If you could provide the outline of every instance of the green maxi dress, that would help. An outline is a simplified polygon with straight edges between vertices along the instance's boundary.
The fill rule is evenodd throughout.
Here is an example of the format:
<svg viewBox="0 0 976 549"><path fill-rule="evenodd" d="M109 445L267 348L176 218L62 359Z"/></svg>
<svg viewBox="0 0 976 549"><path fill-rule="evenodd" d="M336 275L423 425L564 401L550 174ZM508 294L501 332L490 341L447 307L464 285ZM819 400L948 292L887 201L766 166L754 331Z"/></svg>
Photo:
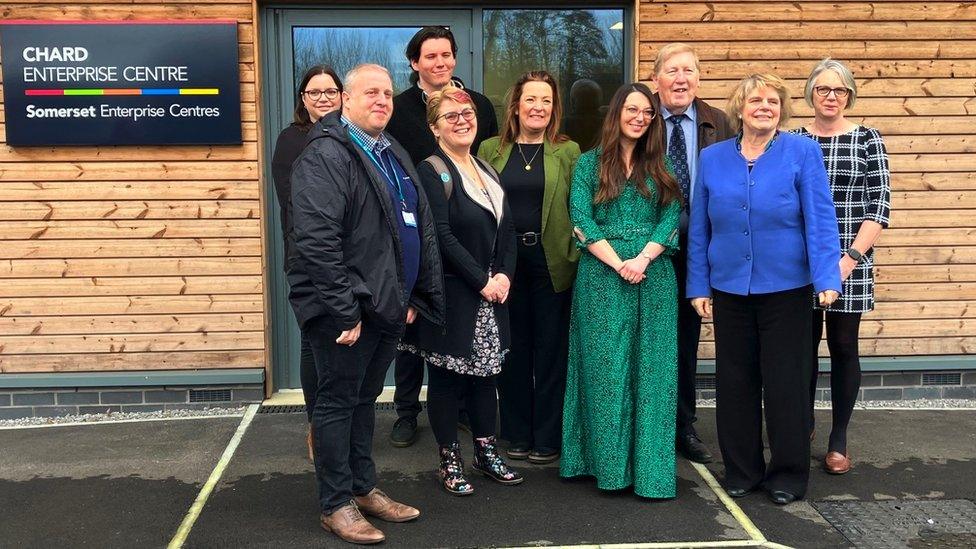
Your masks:
<svg viewBox="0 0 976 549"><path fill-rule="evenodd" d="M630 181L615 201L596 204L592 202L598 187L599 149L581 155L574 172L569 200L572 222L585 236L582 247L605 238L623 260L637 256L649 240L665 246L665 252L649 263L644 281L635 285L624 281L614 270L585 250L579 263L572 304L567 382L564 405L563 441L560 472L563 477L594 476L600 489L614 490L633 486L637 495L650 498L673 498L676 490L675 435L677 364L677 287L670 256L677 250L680 201L658 206L653 181L646 182L654 195L650 200L641 195Z"/></svg>

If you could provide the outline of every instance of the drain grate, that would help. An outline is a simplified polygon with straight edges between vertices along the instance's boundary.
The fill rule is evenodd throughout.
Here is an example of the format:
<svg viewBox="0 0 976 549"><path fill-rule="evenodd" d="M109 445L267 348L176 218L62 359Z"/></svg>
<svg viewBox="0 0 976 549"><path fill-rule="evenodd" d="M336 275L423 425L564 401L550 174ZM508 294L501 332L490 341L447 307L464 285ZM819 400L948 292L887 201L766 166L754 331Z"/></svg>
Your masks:
<svg viewBox="0 0 976 549"><path fill-rule="evenodd" d="M926 547L955 547L944 543L966 542L959 547L973 547L971 541L976 535L976 504L968 500L927 500L923 501L889 501L867 502L854 501L836 502L814 502L813 507L857 548L880 549Z"/></svg>
<svg viewBox="0 0 976 549"><path fill-rule="evenodd" d="M259 414L290 414L305 413L306 405L262 405L257 412Z"/></svg>
<svg viewBox="0 0 976 549"><path fill-rule="evenodd" d="M962 385L961 373L956 372L954 373L922 373L922 386L928 386L953 385Z"/></svg>
<svg viewBox="0 0 976 549"><path fill-rule="evenodd" d="M699 390L712 390L716 389L716 380L715 376L711 375L700 375L696 377L696 388Z"/></svg>
<svg viewBox="0 0 976 549"><path fill-rule="evenodd" d="M909 540L908 545L911 549L973 549L976 545L976 534L926 534L922 533L919 538Z"/></svg>

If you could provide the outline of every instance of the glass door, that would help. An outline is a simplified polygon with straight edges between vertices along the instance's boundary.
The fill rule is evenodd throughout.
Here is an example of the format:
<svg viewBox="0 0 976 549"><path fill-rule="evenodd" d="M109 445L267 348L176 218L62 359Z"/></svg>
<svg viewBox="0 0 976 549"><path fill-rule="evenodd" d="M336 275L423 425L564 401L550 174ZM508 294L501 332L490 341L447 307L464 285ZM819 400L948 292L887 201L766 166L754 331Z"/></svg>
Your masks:
<svg viewBox="0 0 976 549"><path fill-rule="evenodd" d="M276 135L292 121L296 86L307 68L316 64L331 65L340 77L359 63L377 63L387 68L393 77L395 91L399 93L408 87L411 70L404 52L409 39L423 26L436 25L450 27L458 44L456 76L469 85L473 83L472 10L406 9L382 9L338 10L270 9L265 12L264 29L272 29L272 39L266 43L264 85L269 108L265 156L269 166ZM300 334L288 301L288 290L282 267L283 251L279 207L268 172L266 198L268 265L268 281L271 286L271 303L267 314L271 315L274 390L300 387L299 365Z"/></svg>

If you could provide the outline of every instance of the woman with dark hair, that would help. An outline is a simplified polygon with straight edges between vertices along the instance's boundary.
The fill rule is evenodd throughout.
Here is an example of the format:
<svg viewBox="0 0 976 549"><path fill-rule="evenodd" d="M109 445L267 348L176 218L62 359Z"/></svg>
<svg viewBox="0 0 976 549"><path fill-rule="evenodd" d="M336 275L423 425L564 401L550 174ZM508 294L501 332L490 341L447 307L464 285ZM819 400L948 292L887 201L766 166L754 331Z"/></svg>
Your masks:
<svg viewBox="0 0 976 549"><path fill-rule="evenodd" d="M279 205L284 244L284 267L287 273L292 249L291 178L292 164L302 152L308 132L315 123L327 113L341 109L341 95L343 87L340 79L332 68L317 64L306 71L297 89L294 122L279 133L272 160L272 174ZM307 336L303 331L301 335L300 374L308 421L310 425L318 383L316 368ZM309 459L313 459L312 431L310 427L306 437Z"/></svg>
<svg viewBox="0 0 976 549"><path fill-rule="evenodd" d="M549 463L560 457L562 407L565 387L571 290L580 253L573 242L569 211L569 189L572 170L580 154L580 146L558 132L561 120L561 104L557 84L551 75L544 71L531 71L522 75L510 92L501 136L488 139L481 146L479 156L487 161L498 171L511 206L517 239L518 259L510 307L512 318L512 351L499 378L499 401L501 416L501 437L509 442L507 456L540 464Z"/></svg>
<svg viewBox="0 0 976 549"><path fill-rule="evenodd" d="M442 486L453 495L469 495L475 489L465 476L458 437L458 402L461 398L469 417L474 449L473 469L497 482L508 485L520 484L524 477L508 467L496 450L495 433L497 402L495 380L509 346L509 317L506 305L516 260L511 215L495 171L470 153L477 127L476 108L470 94L458 88L447 86L441 91L432 93L427 108L430 128L438 139L439 147L435 155L418 165L418 172L436 222L438 241L444 264L444 287L448 306L446 325L435 324L421 317L407 329L401 349L427 360L428 367L427 412L439 448L440 464L438 471Z"/></svg>
<svg viewBox="0 0 976 549"><path fill-rule="evenodd" d="M652 91L640 83L622 86L613 96L602 130L600 147L581 155L574 172L570 197L570 213L578 243L585 251L580 259L572 305L567 383L564 408L563 449L560 472L563 477L594 476L600 489L615 490L632 486L636 495L651 498L675 497L675 444L677 341L677 292L673 265L668 256L676 251L682 195L664 154L663 124L652 104Z"/></svg>

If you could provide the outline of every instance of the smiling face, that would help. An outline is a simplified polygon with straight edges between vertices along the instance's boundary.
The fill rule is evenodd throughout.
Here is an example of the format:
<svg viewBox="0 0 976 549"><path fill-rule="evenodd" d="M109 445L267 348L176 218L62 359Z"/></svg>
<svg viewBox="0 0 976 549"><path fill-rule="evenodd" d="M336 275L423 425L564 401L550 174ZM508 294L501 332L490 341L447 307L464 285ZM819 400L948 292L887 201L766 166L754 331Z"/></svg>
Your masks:
<svg viewBox="0 0 976 549"><path fill-rule="evenodd" d="M350 121L374 137L378 136L385 128L393 112L393 92L391 79L387 73L381 70L368 68L363 70L347 83L347 89L343 94L343 112Z"/></svg>
<svg viewBox="0 0 976 549"><path fill-rule="evenodd" d="M672 114L683 114L695 99L699 85L699 74L694 55L690 52L682 52L671 56L661 65L661 69L654 77L658 90L659 97L663 106Z"/></svg>
<svg viewBox="0 0 976 549"><path fill-rule="evenodd" d="M781 109L781 99L776 90L769 86L763 86L757 88L745 98L741 112L742 128L745 133L763 134L776 130L779 124Z"/></svg>
<svg viewBox="0 0 976 549"><path fill-rule="evenodd" d="M446 38L432 38L421 43L419 59L411 62L412 69L418 72L420 82L423 88L429 91L439 90L450 82L456 65L456 59L452 50L450 41Z"/></svg>
<svg viewBox="0 0 976 549"><path fill-rule="evenodd" d="M815 114L818 118L835 119L841 116L843 111L847 107L850 95L846 95L842 98L837 97L835 93L831 92L825 97L820 96L815 90L812 96L812 100ZM832 70L824 70L817 78L814 84L814 90L818 87L823 87L835 89L840 88L846 88L846 85L839 75Z"/></svg>
<svg viewBox="0 0 976 549"><path fill-rule="evenodd" d="M432 132L442 145L452 150L469 152L477 134L477 119L474 115L474 108L470 102L459 102L449 97L445 97L441 102L438 109L438 119L431 127ZM456 114L456 120L453 124L447 118L453 118ZM467 121L466 116L472 119Z"/></svg>
<svg viewBox="0 0 976 549"><path fill-rule="evenodd" d="M624 102L620 117L620 125L621 133L623 138L635 141L646 133L654 117L652 106L648 98L643 94L635 91L630 93Z"/></svg>
<svg viewBox="0 0 976 549"><path fill-rule="evenodd" d="M327 74L319 74L312 77L308 82L303 90L302 99L305 108L309 115L311 121L314 123L325 115L341 107L341 98L339 94L337 85L333 78ZM314 90L321 93L318 98L314 100L310 97L309 92ZM334 95L330 98L326 96L334 93Z"/></svg>
<svg viewBox="0 0 976 549"><path fill-rule="evenodd" d="M551 87L547 82L529 81L524 84L518 106L518 115L519 127L522 132L537 134L545 131L551 121L553 109L553 92Z"/></svg>

